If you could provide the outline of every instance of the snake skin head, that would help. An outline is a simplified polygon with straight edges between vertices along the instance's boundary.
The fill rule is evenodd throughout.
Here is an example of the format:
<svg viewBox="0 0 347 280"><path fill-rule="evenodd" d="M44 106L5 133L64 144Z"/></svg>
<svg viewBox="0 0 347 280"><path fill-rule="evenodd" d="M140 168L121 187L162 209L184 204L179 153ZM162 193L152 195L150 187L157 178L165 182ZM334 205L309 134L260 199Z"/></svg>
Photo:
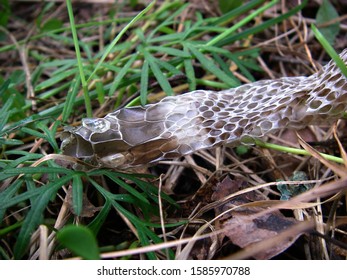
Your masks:
<svg viewBox="0 0 347 280"><path fill-rule="evenodd" d="M62 141L61 148L64 154L75 157L90 163L100 165L100 160L104 159L105 163L101 165L110 166L120 166L124 164L128 156L126 153L119 153L125 151L130 147L122 141L116 140L120 137L118 132L111 128L110 122L105 119L99 118L92 119L90 118L86 118L82 120L82 125L78 127L65 127L61 137ZM102 139L100 139L100 135L102 135Z"/></svg>
<svg viewBox="0 0 347 280"><path fill-rule="evenodd" d="M82 120L82 125L78 127L65 127L64 131L61 136L62 142L61 148L64 154L75 157L93 164L104 167L124 169L133 166L140 165L142 161L149 162L158 158L164 158L163 153L167 150L173 150L177 138L170 133L164 132L167 128L163 122L163 110L171 107L167 104L161 107L160 112L153 106L126 108L109 114L104 118L86 118Z"/></svg>
<svg viewBox="0 0 347 280"><path fill-rule="evenodd" d="M82 120L82 125L75 128L67 127L62 134L62 149L64 154L79 158L106 167L122 169L155 162L160 160L175 158L192 153L197 150L215 147L223 144L235 146L240 143L251 143L252 139L262 137L269 133L285 128L299 129L313 124L328 125L343 115L347 107L347 86L346 79L334 62L330 62L321 71L308 77L288 77L272 80L263 80L219 92L199 90L176 96L167 97L156 104L140 107L124 108L108 114L103 118L90 118ZM347 50L340 55L346 63L347 57Z"/></svg>

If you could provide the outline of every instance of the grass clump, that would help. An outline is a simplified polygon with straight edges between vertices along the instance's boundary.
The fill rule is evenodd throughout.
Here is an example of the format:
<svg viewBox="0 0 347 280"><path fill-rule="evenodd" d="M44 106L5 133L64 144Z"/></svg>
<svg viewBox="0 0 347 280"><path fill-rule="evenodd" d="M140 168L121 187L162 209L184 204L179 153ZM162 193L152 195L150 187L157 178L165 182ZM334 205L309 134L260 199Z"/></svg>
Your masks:
<svg viewBox="0 0 347 280"><path fill-rule="evenodd" d="M216 258L231 254L234 250L223 252L223 248L229 249L230 242L226 241L202 256L197 251L209 249L214 239L210 238L206 218L212 232L224 230L218 227L218 220L209 219L213 208L217 217L217 204L211 200L212 185L222 181L227 174L243 180L243 184L254 185L273 179L274 171L257 166L254 154L246 153L241 156L250 158L237 160L234 150L223 151L221 163L217 161L215 152L203 152L182 162L173 162L129 174L111 170L76 171L61 164L59 135L63 126L69 124L78 125L84 116L101 117L117 108L154 102L166 95L172 95L201 88L218 90L237 86L241 83L276 76L268 67L291 74L297 71L307 74L309 66L305 63L297 63L293 72L283 69L283 62L275 54L275 50L288 52L303 59L302 51L308 43L311 49L318 49L316 41L307 42L301 37L304 24L295 19L305 8L307 1L283 11L276 1L253 0L232 8L223 7L223 13L213 5L201 9L195 1L154 1L145 5L133 0L131 5L112 5L105 9L102 4L90 5L47 3L38 3L32 6L16 3L7 6L7 20L1 23L0 60L3 68L0 72L0 142L2 146L0 164L0 259L58 259L79 256L85 258L165 259L184 258ZM71 234L89 241L92 249L82 243L76 248ZM269 185L261 191L266 197L280 197ZM206 243L191 244L196 231L205 237ZM274 38L278 28L287 28L279 38ZM269 59L265 62L260 56L261 49ZM190 250L180 248L188 242ZM36 10L40 20L33 21ZM19 32L18 25L26 31ZM274 57L276 62L272 63L270 57Z"/></svg>

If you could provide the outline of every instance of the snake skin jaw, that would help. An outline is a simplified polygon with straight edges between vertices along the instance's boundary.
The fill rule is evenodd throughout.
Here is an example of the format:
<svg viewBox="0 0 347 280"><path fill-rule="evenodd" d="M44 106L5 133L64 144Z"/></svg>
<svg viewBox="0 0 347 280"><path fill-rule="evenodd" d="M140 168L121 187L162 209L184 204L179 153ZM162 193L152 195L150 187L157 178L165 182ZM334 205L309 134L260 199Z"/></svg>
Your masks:
<svg viewBox="0 0 347 280"><path fill-rule="evenodd" d="M329 125L343 115L347 108L347 83L345 78L332 60L320 71L308 77L288 77L272 80L264 80L217 92L204 90L199 90L176 96L167 97L156 104L147 105L143 107L124 108L108 114L103 118L90 118L82 120L82 125L78 127L66 127L61 137L63 154L69 155L92 163L101 167L124 169L190 154L198 150L224 145L234 146L243 142L249 143L253 138L259 138L284 128L300 129L309 125ZM347 58L347 49L339 54L346 64Z"/></svg>

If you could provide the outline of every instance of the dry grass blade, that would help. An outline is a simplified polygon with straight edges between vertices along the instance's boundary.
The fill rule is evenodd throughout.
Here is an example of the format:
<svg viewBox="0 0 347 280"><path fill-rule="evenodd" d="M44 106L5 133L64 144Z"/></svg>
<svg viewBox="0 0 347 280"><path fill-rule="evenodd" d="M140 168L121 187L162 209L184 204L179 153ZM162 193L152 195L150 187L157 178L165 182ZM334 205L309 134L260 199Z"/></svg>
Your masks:
<svg viewBox="0 0 347 280"><path fill-rule="evenodd" d="M300 142L305 149L297 153L288 149L297 140L284 137L285 131L269 136L270 143L278 144L281 153L268 149L263 153L262 146L227 147L206 149L188 156L135 169L103 169L89 161L62 155L62 126L80 125L88 110L100 118L117 109L142 103L157 103L165 97L169 87L178 95L198 89L218 92L230 87L229 80L239 80L241 84L284 77L309 76L329 61L318 42L309 38L309 24L316 22L315 16L320 7L314 0L286 6L280 3L260 14L270 2L255 0L247 1L238 8L224 11L213 1L154 1L151 11L130 26L129 22L152 1L78 0L74 1L54 0L45 1L27 0L4 1L9 4L2 27L3 35L0 48L0 105L0 140L2 149L0 163L0 216L1 228L0 259L65 259L74 256L71 248L59 246L56 232L71 224L88 227L96 237L102 259L214 259L271 258L279 253L278 258L310 258L310 254L302 254L310 239L318 236L317 245L326 249L321 259L331 258L329 244L345 243L346 232L338 218L346 216L345 204L347 156L334 128L334 135L340 148L338 164L332 163L333 157L323 158L304 141ZM303 136L306 141L326 139L325 131L318 128ZM290 194L290 200L284 202L280 184L285 184L289 191L309 187ZM346 36L341 32L335 39L337 49L342 48ZM65 3L72 2L74 19L70 21ZM320 235L308 235L296 242L296 238L314 228ZM92 104L83 99L81 86L88 92ZM304 172L306 176L298 179L292 177L294 171ZM221 184L227 176L236 183L234 190L232 183ZM85 74L91 83L84 85L80 74ZM216 103L212 111L217 114L222 105ZM76 56L73 46L80 46L81 54ZM326 27L333 23L330 19L320 25ZM147 70L144 66L148 57L151 61ZM338 133L341 140L346 130L342 129ZM71 36L71 26L79 36ZM341 5L336 5L337 12L343 12ZM275 241L280 246L270 251ZM342 20L343 16L334 18L335 22ZM82 246L91 247L86 241ZM340 24L341 31L347 27Z"/></svg>
<svg viewBox="0 0 347 280"><path fill-rule="evenodd" d="M344 178L347 176L346 169L330 161L329 161L320 155L318 151L317 151L313 148L306 142L302 138L298 133L297 135L298 139L301 146L315 158L317 159L330 169L336 174L342 178Z"/></svg>
<svg viewBox="0 0 347 280"><path fill-rule="evenodd" d="M347 169L347 154L339 138L338 139L337 131L337 127L335 124L333 130L334 137L335 139L338 144L341 155L344 161L344 164Z"/></svg>

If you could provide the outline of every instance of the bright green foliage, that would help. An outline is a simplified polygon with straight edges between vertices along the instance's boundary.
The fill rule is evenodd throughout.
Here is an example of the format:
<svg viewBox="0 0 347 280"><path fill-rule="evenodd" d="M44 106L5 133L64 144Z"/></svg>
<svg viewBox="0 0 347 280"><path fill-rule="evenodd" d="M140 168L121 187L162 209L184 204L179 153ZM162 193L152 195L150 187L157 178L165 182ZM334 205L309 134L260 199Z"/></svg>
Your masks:
<svg viewBox="0 0 347 280"><path fill-rule="evenodd" d="M173 227L186 223L186 219L163 225L159 224L159 197L158 188L149 182L149 175L126 174L109 170L77 171L60 165L54 160L48 159L43 156L59 153L59 140L57 141L61 126L80 119L90 110L101 107L109 108L108 103L111 99L118 107L128 96L132 105L145 104L150 93L161 90L167 94L176 94L172 82L179 78L186 89L194 90L200 87L212 87L216 90L237 86L240 82L229 69L235 64L241 74L253 82L253 73L262 69L257 64L258 49L230 50L233 44L241 46L254 35L286 19L301 10L307 1L277 18L266 19L258 25L252 25L253 19L277 1L252 0L235 8L225 8L222 17L207 18L197 11L193 19L182 21L179 16L189 7L183 0L173 0L157 6L153 4L148 6L135 17L122 17L112 11L110 19L79 24L74 23L73 10L69 4L70 27L56 19L44 20L53 3L45 3L36 24L37 29L34 36L18 42L19 46L34 45L41 39L48 39L62 47L76 50L76 55L64 59L41 53L33 48L27 54L32 64L37 64L30 74L38 110L33 110L33 100L28 99L24 71L14 71L5 78L0 76L0 170L0 234L15 236L15 245L8 252L5 247L0 247L1 258L26 258L31 237L41 223L51 228L55 227L51 217L51 206L59 204L67 189L72 188L72 210L77 216L83 213L83 197L88 191L98 197L101 210L89 221L85 222L87 227L66 227L58 233L59 241L77 255L87 259L99 258L99 249L95 239L111 211L115 211L130 222L137 234L130 243L142 246L164 242L158 233L162 227ZM90 37L101 25L104 30L103 39L106 44L104 48L98 49L98 41L85 41L78 38ZM178 207L168 195L161 194L162 203L171 208ZM0 48L0 53L17 50L17 46L9 44ZM147 252L147 259L158 259L156 252ZM10 224L4 222L12 221L12 212L22 218ZM164 252L169 260L174 258L174 251L168 250ZM200 77L198 71L203 72L205 76L212 76L211 80ZM114 188L121 188L121 193L114 193ZM132 5L137 6L137 1L131 1ZM84 94L80 96L81 86ZM12 149L21 145L21 149ZM206 41L206 34L211 39ZM4 0L0 3L9 3Z"/></svg>
<svg viewBox="0 0 347 280"><path fill-rule="evenodd" d="M91 230L83 226L67 225L57 233L57 238L60 243L71 251L78 256L88 260L95 260L100 259L99 250L98 245L96 239Z"/></svg>
<svg viewBox="0 0 347 280"><path fill-rule="evenodd" d="M62 27L63 26L63 22L61 20L54 18L50 20L46 21L42 27L42 31L45 32L46 32L58 29Z"/></svg>
<svg viewBox="0 0 347 280"><path fill-rule="evenodd" d="M219 0L218 3L219 3L219 7L222 13L225 14L230 11L231 11L240 6L245 2L242 0Z"/></svg>
<svg viewBox="0 0 347 280"><path fill-rule="evenodd" d="M0 0L0 26L2 26L6 27L11 14L10 6L9 4L9 0ZM0 31L0 41L1 41L4 34Z"/></svg>
<svg viewBox="0 0 347 280"><path fill-rule="evenodd" d="M317 25L323 24L333 20L339 17L339 16L336 10L329 0L323 0L322 4L319 9L316 16L316 21ZM339 22L335 22L325 27L320 27L320 31L326 39L330 44L333 44L337 35L339 32L340 28L340 24Z"/></svg>

